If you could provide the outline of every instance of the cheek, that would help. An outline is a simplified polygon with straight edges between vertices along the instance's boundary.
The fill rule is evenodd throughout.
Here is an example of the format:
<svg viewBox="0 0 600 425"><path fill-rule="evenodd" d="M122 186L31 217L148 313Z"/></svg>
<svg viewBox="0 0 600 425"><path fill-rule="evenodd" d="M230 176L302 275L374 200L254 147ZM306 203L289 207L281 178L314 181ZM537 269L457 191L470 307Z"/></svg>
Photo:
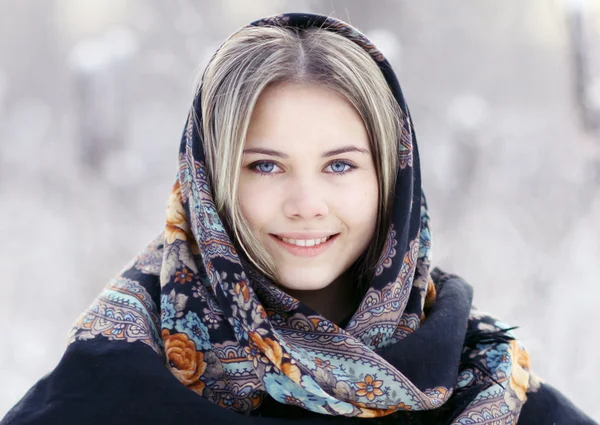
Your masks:
<svg viewBox="0 0 600 425"><path fill-rule="evenodd" d="M250 182L240 183L238 194L238 199L242 214L253 232L261 228L272 219L273 213L276 203L273 195L273 191L263 190L258 188Z"/></svg>
<svg viewBox="0 0 600 425"><path fill-rule="evenodd" d="M376 225L377 215L379 202L378 187L376 177L370 177L370 178L358 180L352 186L350 190L344 191L339 203L340 207L339 212L343 216L342 220L346 222L350 229L354 228L362 233L367 230L369 237Z"/></svg>

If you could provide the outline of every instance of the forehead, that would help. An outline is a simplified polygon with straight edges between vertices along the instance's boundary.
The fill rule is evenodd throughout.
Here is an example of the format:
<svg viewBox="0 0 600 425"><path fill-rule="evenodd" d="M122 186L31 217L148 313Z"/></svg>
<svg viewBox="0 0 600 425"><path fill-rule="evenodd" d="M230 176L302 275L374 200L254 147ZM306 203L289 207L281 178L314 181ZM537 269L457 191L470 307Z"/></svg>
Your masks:
<svg viewBox="0 0 600 425"><path fill-rule="evenodd" d="M340 94L329 88L319 85L307 83L287 83L268 87L261 94L253 112L248 130L246 146L278 145L290 148L303 146L310 143L315 144L328 145L351 142L366 147L368 143L367 133L360 115L349 101Z"/></svg>

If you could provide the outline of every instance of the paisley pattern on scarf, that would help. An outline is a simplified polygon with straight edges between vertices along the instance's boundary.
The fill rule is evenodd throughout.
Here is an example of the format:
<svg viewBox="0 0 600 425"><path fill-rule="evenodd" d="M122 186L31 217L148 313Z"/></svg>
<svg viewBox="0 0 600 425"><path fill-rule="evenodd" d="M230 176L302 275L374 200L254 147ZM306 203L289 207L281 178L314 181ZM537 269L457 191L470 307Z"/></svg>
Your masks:
<svg viewBox="0 0 600 425"><path fill-rule="evenodd" d="M418 152L410 115L395 75L386 59L364 35L341 21L317 15L291 14L262 19L251 24L255 26L273 25L298 29L316 27L339 33L364 48L378 64L402 110L404 130L398 144L399 160L392 223L375 275L358 308L344 328L315 313L258 273L237 251L214 204L206 167L200 131L195 125L201 117L199 94L189 115L180 145L178 174L169 201L165 229L105 290L76 323L70 335L71 341L105 337L109 340L141 341L164 357L166 365L182 384L221 407L247 413L259 408L266 394L280 402L323 414L356 417L379 417L404 412L431 410L446 404L453 394L480 387L466 408L456 416L453 423L515 424L530 381L528 356L506 331L506 326L474 310L463 322L469 324L456 342L462 352L460 362L444 359L445 352L431 353L428 344L403 355L407 358L436 358L450 373L430 377L427 364L404 371L385 352L421 333L435 313L437 293L445 290L432 280L430 271L431 239L427 206L422 192ZM445 324L450 331L462 328L451 322ZM470 343L468 335L479 335ZM445 332L435 336L444 340Z"/></svg>

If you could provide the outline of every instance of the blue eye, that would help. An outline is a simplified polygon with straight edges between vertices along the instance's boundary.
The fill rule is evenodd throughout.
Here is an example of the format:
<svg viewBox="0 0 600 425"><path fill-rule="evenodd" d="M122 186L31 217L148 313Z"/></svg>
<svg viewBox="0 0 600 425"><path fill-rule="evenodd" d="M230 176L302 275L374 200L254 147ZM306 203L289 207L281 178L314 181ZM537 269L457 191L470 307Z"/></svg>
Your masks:
<svg viewBox="0 0 600 425"><path fill-rule="evenodd" d="M276 168L280 168L273 162L269 161L260 161L255 163L254 163L249 166L250 169L253 170L262 175L268 175L273 174L277 172Z"/></svg>
<svg viewBox="0 0 600 425"><path fill-rule="evenodd" d="M274 165L273 163L266 163L265 162L257 164L257 169L261 172L265 173L269 173L273 171Z"/></svg>
<svg viewBox="0 0 600 425"><path fill-rule="evenodd" d="M348 163L344 161L338 160L339 161L334 161L327 166L326 169L331 169L330 173L331 172L335 174L343 174L349 171L355 167Z"/></svg>

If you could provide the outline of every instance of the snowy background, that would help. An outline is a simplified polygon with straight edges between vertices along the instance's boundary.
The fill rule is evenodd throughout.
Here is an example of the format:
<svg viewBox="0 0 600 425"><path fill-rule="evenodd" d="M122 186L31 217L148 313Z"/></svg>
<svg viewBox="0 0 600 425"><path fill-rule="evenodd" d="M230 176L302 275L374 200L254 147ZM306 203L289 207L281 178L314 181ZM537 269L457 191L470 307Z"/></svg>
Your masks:
<svg viewBox="0 0 600 425"><path fill-rule="evenodd" d="M194 71L206 61L227 35L254 19L287 11L309 11L333 15L355 25L373 39L394 65L411 108L421 148L425 190L431 206L435 263L466 278L474 287L477 306L521 327L519 335L531 352L533 369L600 422L598 395L592 390L600 376L600 321L598 268L600 255L600 0L447 0L427 3L404 0L355 1L263 0L244 1L78 0L0 0L0 342L0 418L43 375L57 364L66 346L66 332L108 280L161 230L167 198L175 175L179 140L192 95Z"/></svg>

